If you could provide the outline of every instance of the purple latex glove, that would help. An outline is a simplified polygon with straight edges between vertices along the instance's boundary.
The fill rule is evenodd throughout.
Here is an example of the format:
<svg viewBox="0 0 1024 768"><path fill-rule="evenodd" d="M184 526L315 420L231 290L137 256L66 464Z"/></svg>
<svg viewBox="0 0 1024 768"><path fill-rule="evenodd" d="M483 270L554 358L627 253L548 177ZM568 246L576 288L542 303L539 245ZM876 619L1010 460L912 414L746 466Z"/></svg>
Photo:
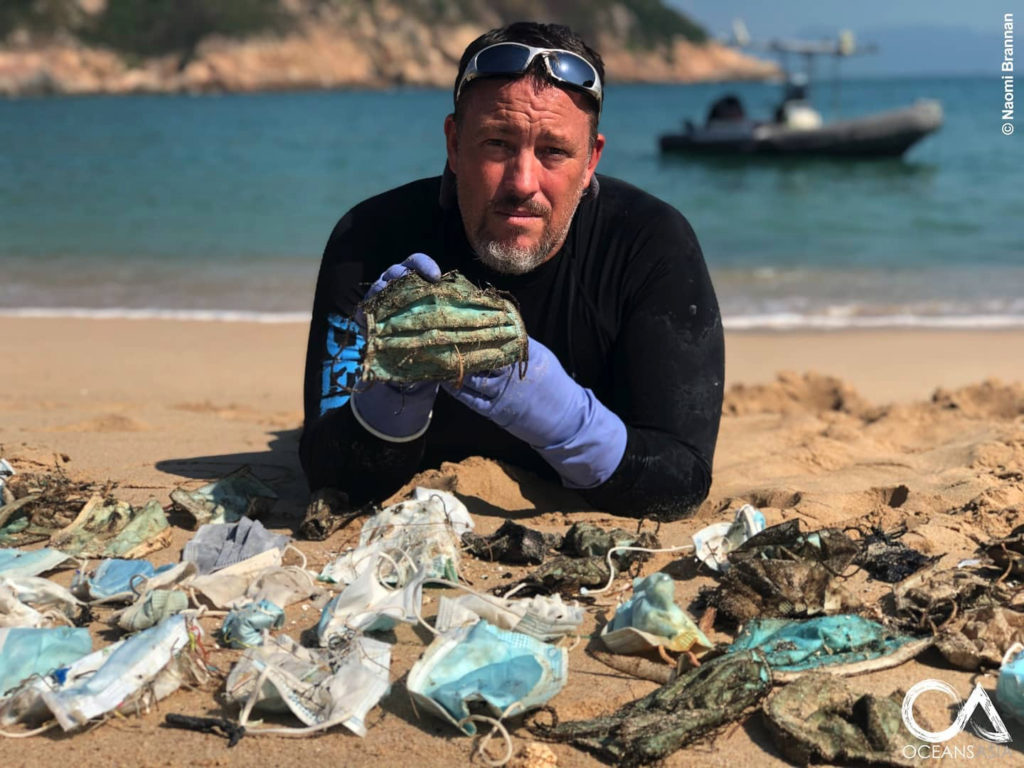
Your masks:
<svg viewBox="0 0 1024 768"><path fill-rule="evenodd" d="M425 432L429 425L438 387L435 382L421 382L406 386L384 381L361 390L357 378L356 391L350 401L353 414L362 426L377 437L390 442L407 442L418 438ZM438 282L442 274L437 264L425 254L415 253L400 264L389 267L365 294L364 301L378 293L391 281L412 271L431 282ZM356 311L355 320L364 339L366 332L365 317L361 309Z"/></svg>
<svg viewBox="0 0 1024 768"><path fill-rule="evenodd" d="M558 472L567 488L592 488L606 481L619 465L626 447L626 428L621 419L602 404L590 390L579 385L568 375L553 352L542 344L529 338L529 362L526 377L520 380L517 364L487 374L467 375L460 389L449 381L441 384L452 397L529 444Z"/></svg>

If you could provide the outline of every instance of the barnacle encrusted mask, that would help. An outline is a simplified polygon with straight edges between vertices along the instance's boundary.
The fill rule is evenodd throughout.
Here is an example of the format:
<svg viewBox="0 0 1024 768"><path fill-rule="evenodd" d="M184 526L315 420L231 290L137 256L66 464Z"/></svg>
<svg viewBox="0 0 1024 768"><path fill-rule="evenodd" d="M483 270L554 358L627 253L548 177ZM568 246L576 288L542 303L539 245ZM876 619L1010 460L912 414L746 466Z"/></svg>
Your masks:
<svg viewBox="0 0 1024 768"><path fill-rule="evenodd" d="M367 331L362 364L363 382L385 381L408 383L420 381L461 381L465 374L496 370L517 362L525 369L528 355L528 338L524 323L511 296L495 289L479 289L458 272L449 272L434 284L413 273L391 281L382 291L360 305L365 315Z"/></svg>

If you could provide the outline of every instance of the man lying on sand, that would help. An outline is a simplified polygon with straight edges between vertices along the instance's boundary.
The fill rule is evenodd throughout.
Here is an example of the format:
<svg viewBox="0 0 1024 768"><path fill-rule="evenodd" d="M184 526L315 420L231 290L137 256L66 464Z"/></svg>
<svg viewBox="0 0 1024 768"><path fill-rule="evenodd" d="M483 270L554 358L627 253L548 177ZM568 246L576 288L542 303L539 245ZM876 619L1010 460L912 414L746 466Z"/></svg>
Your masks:
<svg viewBox="0 0 1024 768"><path fill-rule="evenodd" d="M327 244L318 279L305 368L305 421L299 454L311 489L339 488L355 503L386 498L420 470L477 455L503 460L559 478L596 508L620 514L675 519L692 511L707 497L722 406L725 346L717 302L697 238L685 218L672 206L620 180L595 174L606 140L597 130L602 107L603 59L568 27L518 22L478 37L463 53L455 86L455 111L444 124L448 161L443 176L416 181L360 203L339 221ZM492 285L515 296L529 336L529 365L524 379L508 369L466 376L462 383L360 386L359 351L364 342L355 309L362 299L410 270L433 282L455 269L480 286Z"/></svg>

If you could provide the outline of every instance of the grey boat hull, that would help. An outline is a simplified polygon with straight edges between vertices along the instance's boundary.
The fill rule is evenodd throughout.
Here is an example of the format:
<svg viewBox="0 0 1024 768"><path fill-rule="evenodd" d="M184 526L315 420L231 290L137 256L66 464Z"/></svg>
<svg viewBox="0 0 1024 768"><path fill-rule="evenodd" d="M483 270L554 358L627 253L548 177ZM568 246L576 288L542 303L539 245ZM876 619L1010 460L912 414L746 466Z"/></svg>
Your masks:
<svg viewBox="0 0 1024 768"><path fill-rule="evenodd" d="M724 156L741 156L748 155L865 158L899 157L918 141L941 127L943 122L942 106L938 101L922 100L909 107L859 118L839 121L813 129L799 130L776 124L752 124L748 132L738 131L733 127L726 131L711 128L695 128L683 134L669 134L660 137L661 152Z"/></svg>

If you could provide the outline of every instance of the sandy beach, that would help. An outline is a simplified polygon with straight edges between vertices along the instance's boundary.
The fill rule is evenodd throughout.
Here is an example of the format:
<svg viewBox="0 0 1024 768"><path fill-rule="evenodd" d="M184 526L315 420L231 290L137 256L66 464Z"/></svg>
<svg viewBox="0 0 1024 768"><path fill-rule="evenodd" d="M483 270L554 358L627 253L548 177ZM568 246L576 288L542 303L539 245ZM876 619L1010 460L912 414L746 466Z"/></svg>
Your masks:
<svg viewBox="0 0 1024 768"><path fill-rule="evenodd" d="M727 334L727 393L710 497L694 518L660 526L662 546L683 545L700 527L722 520L744 502L760 507L769 525L797 517L809 528L907 524L906 543L951 565L975 552L978 542L1008 534L1024 517L1024 332L908 331ZM295 450L301 421L301 373L307 328L300 324L271 324L0 318L0 454L22 472L59 465L75 478L117 482L117 496L136 504L152 497L167 505L171 489L222 475L246 463L281 494L269 527L290 533L308 500ZM249 737L229 751L223 738L162 728L165 713L233 715L213 691L179 691L146 716L122 718L67 736L55 731L37 738L4 742L2 764L8 766L49 764L100 765L450 765L466 763L474 743L441 721L416 718L405 694L403 678L431 638L424 628L401 625L395 632L391 692L371 714L365 740L339 729L306 740ZM583 509L577 496L482 458L440 468L457 479L457 492L472 512L479 533L492 533L507 518L559 533L578 520L635 528L637 522ZM606 667L586 653L585 642L571 651L568 687L552 701L562 721L606 713L657 687ZM785 765L758 715L671 756L668 765ZM954 686L965 699L976 680L994 697L995 677L955 670L933 650L895 669L850 679L853 689L885 694L933 676ZM713 578L697 572L692 559L659 555L644 565L644 575L662 569L676 579L676 601L685 608ZM464 572L478 588L489 589L526 571L465 557ZM297 543L317 570L358 536L358 522L323 542ZM866 603L883 599L890 588L859 573L846 586ZM297 604L288 610L286 632L296 638L319 618L316 610ZM595 759L567 745L551 744L559 766L592 765ZM153 563L175 562L192 531L175 528L172 546L153 555ZM918 702L940 729L950 722L945 700L938 696ZM225 673L241 652L216 648L210 658ZM1024 729L1007 719L1017 761ZM96 623L94 648L112 641L110 629ZM535 739L519 724L513 731L517 750ZM436 611L437 590L427 590L426 617ZM590 609L584 632L594 631L597 611ZM979 743L967 731L951 743ZM203 626L212 636L220 622L209 618ZM53 580L69 584L70 571L61 571Z"/></svg>

